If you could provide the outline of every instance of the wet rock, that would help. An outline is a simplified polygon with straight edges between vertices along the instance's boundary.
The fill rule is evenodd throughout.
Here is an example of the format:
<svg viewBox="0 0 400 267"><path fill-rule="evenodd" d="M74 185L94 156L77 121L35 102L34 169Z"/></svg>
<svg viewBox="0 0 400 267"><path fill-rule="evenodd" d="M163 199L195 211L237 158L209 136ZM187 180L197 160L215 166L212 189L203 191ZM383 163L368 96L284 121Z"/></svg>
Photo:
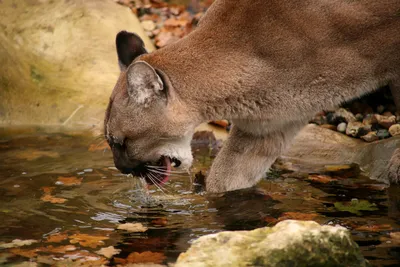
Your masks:
<svg viewBox="0 0 400 267"><path fill-rule="evenodd" d="M389 131L390 135L392 136L396 136L400 135L400 124L395 124L391 126L388 131Z"/></svg>
<svg viewBox="0 0 400 267"><path fill-rule="evenodd" d="M353 122L349 122L346 129L346 134L350 136L357 137L363 136L367 134L367 133L371 131L371 127L368 125L364 125L364 124L360 122L355 121Z"/></svg>
<svg viewBox="0 0 400 267"><path fill-rule="evenodd" d="M382 115L385 116L389 117L394 115L393 114L393 113L389 111L384 112Z"/></svg>
<svg viewBox="0 0 400 267"><path fill-rule="evenodd" d="M337 127L335 125L329 124L323 124L319 126L321 127L332 130L336 130Z"/></svg>
<svg viewBox="0 0 400 267"><path fill-rule="evenodd" d="M343 133L347 132L346 131L347 125L345 122L340 123L337 127L337 131Z"/></svg>
<svg viewBox="0 0 400 267"><path fill-rule="evenodd" d="M304 221L286 220L271 228L267 227L262 228L251 231L237 231L233 232L229 231L203 236L193 242L187 252L180 254L175 267L192 266L211 266L215 267L224 266L236 267L243 266L351 266L368 266L368 262L364 258L361 253L358 246L351 238L349 231L343 227L321 226L317 223L312 221Z"/></svg>
<svg viewBox="0 0 400 267"><path fill-rule="evenodd" d="M379 139L383 139L391 137L390 136L390 134L388 130L386 129L379 129L377 132L377 137L378 135Z"/></svg>
<svg viewBox="0 0 400 267"><path fill-rule="evenodd" d="M374 116L378 124L383 127L387 129L391 128L389 127L396 123L396 117L394 116L390 116L376 115L378 114L374 115Z"/></svg>
<svg viewBox="0 0 400 267"><path fill-rule="evenodd" d="M327 116L327 120L329 124L337 125L342 122L346 122L347 123L356 121L356 119L354 115L349 111L343 108L341 108L339 109L333 113L328 113Z"/></svg>
<svg viewBox="0 0 400 267"><path fill-rule="evenodd" d="M376 131L372 131L370 132L365 135L360 137L362 139L367 142L372 142L380 139L379 138L377 135L377 132Z"/></svg>
<svg viewBox="0 0 400 267"><path fill-rule="evenodd" d="M362 122L363 122L364 125L372 125L377 123L376 117L372 114L367 114L364 118Z"/></svg>

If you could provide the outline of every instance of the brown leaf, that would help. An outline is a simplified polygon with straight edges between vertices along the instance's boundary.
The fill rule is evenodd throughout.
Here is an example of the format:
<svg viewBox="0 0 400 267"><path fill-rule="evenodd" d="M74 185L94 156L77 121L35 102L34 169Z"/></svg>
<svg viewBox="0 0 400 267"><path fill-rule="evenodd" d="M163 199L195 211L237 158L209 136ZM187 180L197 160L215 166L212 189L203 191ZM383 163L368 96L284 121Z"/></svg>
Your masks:
<svg viewBox="0 0 400 267"><path fill-rule="evenodd" d="M128 263L162 263L166 258L166 256L164 254L157 252L146 251L141 253L135 252L130 253L126 259Z"/></svg>
<svg viewBox="0 0 400 267"><path fill-rule="evenodd" d="M38 249L27 249L13 248L9 250L9 251L14 254L17 255L28 258L34 258L40 250Z"/></svg>
<svg viewBox="0 0 400 267"><path fill-rule="evenodd" d="M93 144L92 144L89 146L88 151L92 152L97 151L102 151L106 149L109 149L109 146L107 142L105 141L107 140L104 140L99 143Z"/></svg>
<svg viewBox="0 0 400 267"><path fill-rule="evenodd" d="M392 230L392 226L388 224L383 224L379 225L375 224L377 225L367 225L359 226L353 230L360 231L377 232L382 231Z"/></svg>
<svg viewBox="0 0 400 267"><path fill-rule="evenodd" d="M163 217L164 218L158 218L151 221L151 223L156 225L165 226L169 223L168 222L167 218Z"/></svg>
<svg viewBox="0 0 400 267"><path fill-rule="evenodd" d="M56 203L59 204L63 203L67 201L67 199L62 198L58 198L53 196L49 194L46 194L41 197L41 199L42 201L47 202L53 203L56 204Z"/></svg>
<svg viewBox="0 0 400 267"><path fill-rule="evenodd" d="M47 252L58 253L63 254L67 252L75 251L77 249L74 245L70 245L60 246L54 247L50 245L51 246L47 246L45 250Z"/></svg>
<svg viewBox="0 0 400 267"><path fill-rule="evenodd" d="M281 221L289 219L300 220L314 220L317 216L318 218L318 214L313 213L309 213L291 212L284 212L278 219L278 221Z"/></svg>
<svg viewBox="0 0 400 267"><path fill-rule="evenodd" d="M112 246L107 247L103 248L102 248L99 250L95 252L106 257L107 258L111 258L115 255L120 253L121 251L120 249L116 249Z"/></svg>
<svg viewBox="0 0 400 267"><path fill-rule="evenodd" d="M42 157L58 158L59 157L59 153L50 151L42 151L30 149L19 152L16 156L17 158L26 160L31 161L35 160Z"/></svg>
<svg viewBox="0 0 400 267"><path fill-rule="evenodd" d="M68 238L68 235L63 233L58 233L48 236L46 242L53 243L58 243Z"/></svg>
<svg viewBox="0 0 400 267"><path fill-rule="evenodd" d="M126 224L121 224L116 228L120 230L125 230L129 232L144 232L148 230L148 228L144 226L140 223L124 223Z"/></svg>
<svg viewBox="0 0 400 267"><path fill-rule="evenodd" d="M68 177L64 177L60 176L59 178L58 176L58 181L63 183L63 185L67 186L71 186L80 185L82 181L83 178L78 178L74 176Z"/></svg>
<svg viewBox="0 0 400 267"><path fill-rule="evenodd" d="M97 236L85 234L75 234L70 236L69 235L70 243L73 244L78 243L82 246L88 247L95 248L98 246L104 245L104 244L103 240L107 240L109 238L105 236Z"/></svg>
<svg viewBox="0 0 400 267"><path fill-rule="evenodd" d="M321 183L329 183L335 181L337 181L337 179L331 177L326 175L309 175L307 179L308 180L309 180Z"/></svg>

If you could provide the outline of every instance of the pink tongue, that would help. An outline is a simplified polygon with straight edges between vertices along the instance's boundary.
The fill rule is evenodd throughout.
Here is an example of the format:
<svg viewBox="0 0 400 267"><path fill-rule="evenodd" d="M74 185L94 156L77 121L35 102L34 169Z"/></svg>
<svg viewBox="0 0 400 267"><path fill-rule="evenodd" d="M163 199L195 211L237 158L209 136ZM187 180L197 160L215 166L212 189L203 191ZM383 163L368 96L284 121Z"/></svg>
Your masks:
<svg viewBox="0 0 400 267"><path fill-rule="evenodd" d="M171 161L169 157L163 157L164 163L164 167L166 168L164 172L165 172L165 175L161 176L163 177L161 183L163 183L167 182L171 171Z"/></svg>

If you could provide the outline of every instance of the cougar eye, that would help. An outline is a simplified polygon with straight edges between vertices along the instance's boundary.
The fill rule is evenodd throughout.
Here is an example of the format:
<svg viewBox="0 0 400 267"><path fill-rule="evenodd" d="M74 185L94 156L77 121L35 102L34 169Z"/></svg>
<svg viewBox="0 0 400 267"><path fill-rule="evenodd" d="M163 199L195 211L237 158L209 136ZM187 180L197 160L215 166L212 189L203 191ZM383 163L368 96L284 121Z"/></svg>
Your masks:
<svg viewBox="0 0 400 267"><path fill-rule="evenodd" d="M125 138L117 137L111 135L107 135L109 136L106 136L106 139L110 147L119 148L121 148L124 144Z"/></svg>

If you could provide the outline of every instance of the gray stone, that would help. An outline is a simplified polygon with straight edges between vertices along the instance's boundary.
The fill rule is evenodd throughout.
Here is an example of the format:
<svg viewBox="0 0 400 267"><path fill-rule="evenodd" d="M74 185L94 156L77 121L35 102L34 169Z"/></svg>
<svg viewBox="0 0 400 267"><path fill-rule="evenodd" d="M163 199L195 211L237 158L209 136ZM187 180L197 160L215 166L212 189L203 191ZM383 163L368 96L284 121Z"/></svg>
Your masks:
<svg viewBox="0 0 400 267"><path fill-rule="evenodd" d="M337 131L343 133L347 132L346 131L347 125L345 122L340 123L337 127Z"/></svg>
<svg viewBox="0 0 400 267"><path fill-rule="evenodd" d="M377 137L378 135L379 139L383 139L391 137L390 136L390 134L388 130L384 129L379 129L377 132Z"/></svg>
<svg viewBox="0 0 400 267"><path fill-rule="evenodd" d="M400 124L396 124L392 125L389 129L389 132L391 136L396 136L400 135Z"/></svg>
<svg viewBox="0 0 400 267"><path fill-rule="evenodd" d="M266 227L249 231L223 232L204 236L194 241L188 251L180 254L174 267L217 267L228 266L232 267L259 266L271 267L276 266L355 266L360 267L369 265L362 255L358 246L351 238L348 230L339 226L335 227L331 226L321 226L317 223L312 221L302 221L286 220L271 228Z"/></svg>

